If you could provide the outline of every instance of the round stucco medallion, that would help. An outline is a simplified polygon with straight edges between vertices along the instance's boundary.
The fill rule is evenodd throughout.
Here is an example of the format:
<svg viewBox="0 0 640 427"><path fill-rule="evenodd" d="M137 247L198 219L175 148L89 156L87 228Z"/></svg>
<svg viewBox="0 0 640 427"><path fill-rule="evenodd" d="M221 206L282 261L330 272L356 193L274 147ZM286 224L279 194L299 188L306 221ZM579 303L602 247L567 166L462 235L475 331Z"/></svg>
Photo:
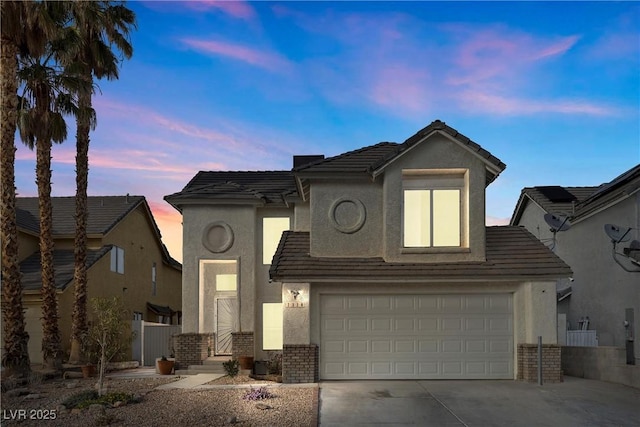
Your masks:
<svg viewBox="0 0 640 427"><path fill-rule="evenodd" d="M209 224L205 229L202 238L203 246L211 252L216 253L221 253L227 251L232 246L234 239L234 235L230 226L226 223L222 221L217 221Z"/></svg>
<svg viewBox="0 0 640 427"><path fill-rule="evenodd" d="M331 206L329 212L329 219L332 225L339 231L346 234L354 233L361 229L366 220L366 210L364 205L360 200L343 197L335 201Z"/></svg>

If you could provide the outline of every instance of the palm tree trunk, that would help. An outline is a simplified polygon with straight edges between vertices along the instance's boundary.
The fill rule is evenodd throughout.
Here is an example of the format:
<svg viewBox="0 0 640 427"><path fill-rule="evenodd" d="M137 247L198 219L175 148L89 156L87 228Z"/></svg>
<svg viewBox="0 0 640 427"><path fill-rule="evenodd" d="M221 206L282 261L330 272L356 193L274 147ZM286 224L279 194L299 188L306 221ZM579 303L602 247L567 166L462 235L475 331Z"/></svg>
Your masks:
<svg viewBox="0 0 640 427"><path fill-rule="evenodd" d="M58 306L55 282L53 252L54 246L52 224L51 179L51 153L52 141L47 138L38 138L37 143L37 163L36 170L40 215L40 248L42 276L42 323L43 333L42 344L43 362L44 366L58 370L62 368L62 358L61 337L58 322Z"/></svg>
<svg viewBox="0 0 640 427"><path fill-rule="evenodd" d="M28 351L28 334L25 329L25 320L23 311L21 277L19 268L15 196L15 146L14 142L17 116L17 48L11 39L3 37L0 41L0 60L1 112L0 183L1 200L0 207L0 227L2 282L2 303L4 350L2 357L2 364L6 369L3 376L27 376L30 372L30 363Z"/></svg>
<svg viewBox="0 0 640 427"><path fill-rule="evenodd" d="M88 157L90 125L91 93L83 91L79 94L79 113L77 118L76 153L76 222L74 252L75 265L74 276L75 287L73 312L72 317L72 326L70 363L79 363L81 356L81 341L87 330L87 270L86 266L87 250L87 235L86 231L88 215L87 198L88 176ZM91 79L91 73L87 78Z"/></svg>

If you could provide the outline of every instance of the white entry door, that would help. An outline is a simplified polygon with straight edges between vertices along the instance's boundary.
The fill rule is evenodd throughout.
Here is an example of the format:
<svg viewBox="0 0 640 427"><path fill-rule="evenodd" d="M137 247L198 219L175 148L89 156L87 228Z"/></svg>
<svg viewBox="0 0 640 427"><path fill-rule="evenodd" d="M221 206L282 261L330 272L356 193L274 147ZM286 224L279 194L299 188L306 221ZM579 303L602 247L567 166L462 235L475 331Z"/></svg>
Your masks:
<svg viewBox="0 0 640 427"><path fill-rule="evenodd" d="M513 379L513 319L512 296L508 294L486 294L478 295L321 295L321 310L320 379Z"/></svg>
<svg viewBox="0 0 640 427"><path fill-rule="evenodd" d="M216 322L215 345L215 355L232 355L232 332L236 332L238 323L237 300L236 298L216 298Z"/></svg>

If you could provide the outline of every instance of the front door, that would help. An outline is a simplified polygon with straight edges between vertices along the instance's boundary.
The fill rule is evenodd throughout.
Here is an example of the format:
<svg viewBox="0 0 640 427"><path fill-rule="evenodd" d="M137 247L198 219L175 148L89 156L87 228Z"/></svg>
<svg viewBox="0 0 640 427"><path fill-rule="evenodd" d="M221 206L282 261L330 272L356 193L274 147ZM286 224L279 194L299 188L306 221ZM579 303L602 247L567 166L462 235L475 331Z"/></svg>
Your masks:
<svg viewBox="0 0 640 427"><path fill-rule="evenodd" d="M215 355L231 355L232 351L232 332L237 331L238 318L237 307L237 298L218 298L216 301L216 310Z"/></svg>

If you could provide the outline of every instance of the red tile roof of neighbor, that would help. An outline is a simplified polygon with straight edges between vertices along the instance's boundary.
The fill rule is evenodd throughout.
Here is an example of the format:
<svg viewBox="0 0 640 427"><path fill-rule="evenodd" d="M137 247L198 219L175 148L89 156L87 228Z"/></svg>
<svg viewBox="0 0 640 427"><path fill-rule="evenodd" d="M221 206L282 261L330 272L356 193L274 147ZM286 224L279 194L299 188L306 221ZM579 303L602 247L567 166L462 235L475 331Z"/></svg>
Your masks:
<svg viewBox="0 0 640 427"><path fill-rule="evenodd" d="M284 233L272 262L270 277L275 281L374 281L383 282L406 281L426 282L431 281L480 280L478 281L521 279L553 279L572 276L571 268L539 241L524 228L508 226L486 228L486 262L407 263L385 262L381 257L367 258L323 258L310 256L310 236L308 232L296 232L288 231Z"/></svg>

